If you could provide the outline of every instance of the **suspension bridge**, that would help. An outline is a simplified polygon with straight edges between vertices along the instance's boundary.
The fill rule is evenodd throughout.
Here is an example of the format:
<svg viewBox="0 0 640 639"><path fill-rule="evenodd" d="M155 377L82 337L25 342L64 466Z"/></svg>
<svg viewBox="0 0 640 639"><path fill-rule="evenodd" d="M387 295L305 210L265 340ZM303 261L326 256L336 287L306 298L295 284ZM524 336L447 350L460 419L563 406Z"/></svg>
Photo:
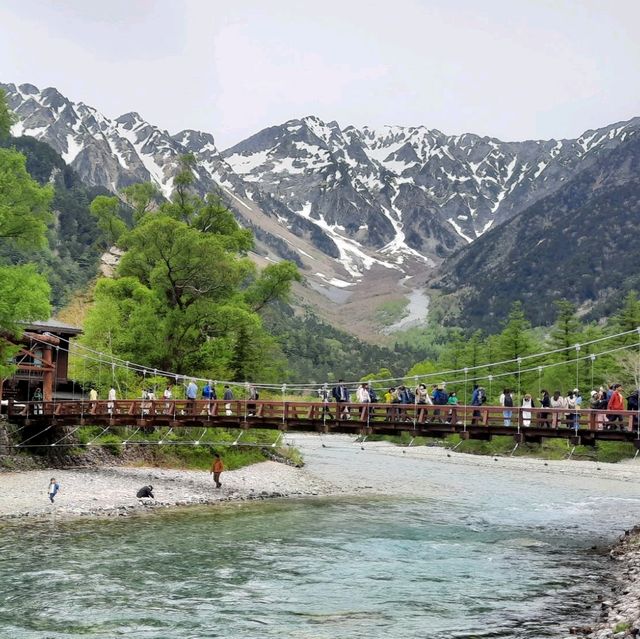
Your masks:
<svg viewBox="0 0 640 639"><path fill-rule="evenodd" d="M376 435L407 435L411 437L440 438L457 433L462 439L489 440L496 436L512 436L516 445L523 443L539 443L548 438L563 438L573 445L594 445L599 441L631 442L640 450L640 428L638 411L583 410L568 413L566 409L536 408L511 408L507 411L501 406L445 406L414 404L333 403L300 401L212 400L144 400L90 401L82 399L73 401L62 401L7 403L7 419L23 430L22 441L15 448L42 446L41 435L55 427L68 429L59 445L68 445L69 430L87 425L103 427L103 434L114 428L126 428L146 431L165 428L203 429L217 427L241 430L262 429L284 432L347 433L365 437Z"/></svg>

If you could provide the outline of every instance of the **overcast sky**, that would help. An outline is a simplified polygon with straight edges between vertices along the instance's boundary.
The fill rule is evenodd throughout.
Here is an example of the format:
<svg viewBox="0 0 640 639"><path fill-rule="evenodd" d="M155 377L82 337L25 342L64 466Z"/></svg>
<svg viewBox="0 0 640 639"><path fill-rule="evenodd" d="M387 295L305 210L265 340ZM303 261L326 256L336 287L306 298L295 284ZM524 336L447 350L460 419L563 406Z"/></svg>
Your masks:
<svg viewBox="0 0 640 639"><path fill-rule="evenodd" d="M324 0L317 2L298 0L2 0L0 7L0 81L55 86L70 99L88 103L111 118L131 110L173 133L189 127L212 132L223 149L268 126L311 114L346 125L423 125L453 134L472 132L512 140L577 136L585 130L640 115L640 0Z"/></svg>

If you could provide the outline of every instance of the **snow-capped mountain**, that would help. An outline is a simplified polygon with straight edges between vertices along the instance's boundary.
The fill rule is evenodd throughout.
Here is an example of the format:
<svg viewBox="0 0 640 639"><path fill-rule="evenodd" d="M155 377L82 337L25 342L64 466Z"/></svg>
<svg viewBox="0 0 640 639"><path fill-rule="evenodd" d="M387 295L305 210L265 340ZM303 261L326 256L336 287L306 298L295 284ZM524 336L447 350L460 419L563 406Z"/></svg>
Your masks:
<svg viewBox="0 0 640 639"><path fill-rule="evenodd" d="M308 117L264 130L224 152L224 156L236 173L272 192L298 214L333 224L343 224L349 234L377 247L387 246L394 251L405 245L422 254L432 254L434 247L428 244L434 231L441 248L453 248L444 230L437 229L439 222L469 243L495 225L511 217L538 199L552 192L577 171L589 166L600 153L618 145L640 128L640 118L585 133L576 140L507 142L471 134L451 136L421 127L341 128L334 122L326 124L314 117Z"/></svg>
<svg viewBox="0 0 640 639"><path fill-rule="evenodd" d="M268 128L221 152L210 133L188 130L172 134L147 122L133 111L111 120L83 102L72 102L53 87L41 90L31 84L0 84L18 118L12 134L32 136L54 147L87 183L106 187L115 192L134 182L153 181L167 198L171 194L180 156L188 152L196 157L196 186L201 193L217 192L236 213L240 222L254 230L259 257L265 260L294 259L304 271L310 291L323 297L311 301L318 306L329 301L344 305L348 298L366 317L373 294L378 302L398 297L398 288L420 287L429 277L430 270L444 258L558 189L608 151L625 142L640 129L640 118L587 132L575 140L507 142L471 134L451 136L423 127L342 128L335 122L325 123L313 115Z"/></svg>

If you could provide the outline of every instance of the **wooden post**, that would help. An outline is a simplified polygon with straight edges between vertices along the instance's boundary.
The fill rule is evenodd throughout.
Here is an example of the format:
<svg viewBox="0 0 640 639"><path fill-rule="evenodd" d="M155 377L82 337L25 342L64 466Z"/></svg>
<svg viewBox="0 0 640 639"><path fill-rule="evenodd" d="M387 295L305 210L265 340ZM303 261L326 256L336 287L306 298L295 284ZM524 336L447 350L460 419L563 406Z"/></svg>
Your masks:
<svg viewBox="0 0 640 639"><path fill-rule="evenodd" d="M43 364L43 401L52 401L54 388L54 370L52 358L52 350L51 346L43 345L42 353L43 352L42 360Z"/></svg>

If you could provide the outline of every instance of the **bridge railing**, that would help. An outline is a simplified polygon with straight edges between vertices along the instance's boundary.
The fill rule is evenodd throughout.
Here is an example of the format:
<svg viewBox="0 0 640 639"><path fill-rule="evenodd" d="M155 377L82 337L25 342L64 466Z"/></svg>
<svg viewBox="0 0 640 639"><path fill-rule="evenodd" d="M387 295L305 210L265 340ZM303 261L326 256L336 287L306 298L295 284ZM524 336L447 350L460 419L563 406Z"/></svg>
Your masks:
<svg viewBox="0 0 640 639"><path fill-rule="evenodd" d="M251 400L172 400L156 399L98 400L78 399L76 400L22 402L10 400L3 406L9 416L24 418L52 417L111 418L154 421L160 423L175 421L207 421L213 417L217 423L276 421L285 423L310 422L327 424L350 421L355 423L380 426L384 424L407 425L440 425L444 431L453 426L528 429L608 430L612 429L630 431L638 429L639 411L615 411L582 409L572 411L568 409L506 407L485 405L480 407L459 405L389 404L330 403L301 401Z"/></svg>

